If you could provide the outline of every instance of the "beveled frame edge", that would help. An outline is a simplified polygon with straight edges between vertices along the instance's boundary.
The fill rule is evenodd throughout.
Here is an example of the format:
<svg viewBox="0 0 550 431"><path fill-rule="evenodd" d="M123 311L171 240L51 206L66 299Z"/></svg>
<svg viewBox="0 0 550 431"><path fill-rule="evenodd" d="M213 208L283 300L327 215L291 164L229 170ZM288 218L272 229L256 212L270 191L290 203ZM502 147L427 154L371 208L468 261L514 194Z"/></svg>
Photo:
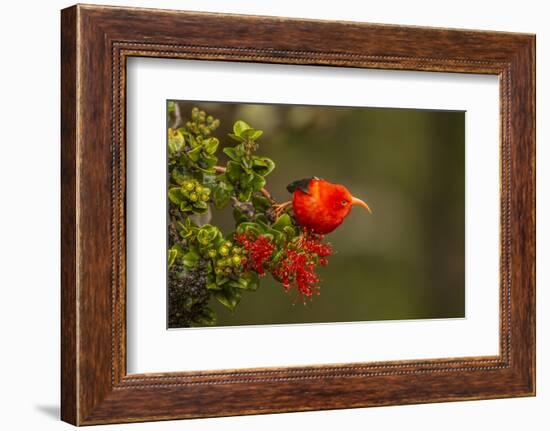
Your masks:
<svg viewBox="0 0 550 431"><path fill-rule="evenodd" d="M534 76L535 38L531 35L245 16L79 5L62 11L62 348L62 419L75 425L292 411L535 395L535 211ZM140 56L277 63L496 74L501 80L501 351L498 357L462 358L301 367L126 375L125 358L125 66L128 56ZM199 30L205 26L211 29L207 34Z"/></svg>

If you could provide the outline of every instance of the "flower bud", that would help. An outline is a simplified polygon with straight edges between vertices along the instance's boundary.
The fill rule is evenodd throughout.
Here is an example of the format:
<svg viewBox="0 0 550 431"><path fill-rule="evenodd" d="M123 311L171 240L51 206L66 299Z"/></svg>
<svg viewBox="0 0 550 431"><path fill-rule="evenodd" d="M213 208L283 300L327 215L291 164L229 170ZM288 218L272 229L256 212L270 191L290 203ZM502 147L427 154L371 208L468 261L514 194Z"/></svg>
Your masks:
<svg viewBox="0 0 550 431"><path fill-rule="evenodd" d="M191 181L184 181L182 187L187 191L192 191L195 187L194 183Z"/></svg>

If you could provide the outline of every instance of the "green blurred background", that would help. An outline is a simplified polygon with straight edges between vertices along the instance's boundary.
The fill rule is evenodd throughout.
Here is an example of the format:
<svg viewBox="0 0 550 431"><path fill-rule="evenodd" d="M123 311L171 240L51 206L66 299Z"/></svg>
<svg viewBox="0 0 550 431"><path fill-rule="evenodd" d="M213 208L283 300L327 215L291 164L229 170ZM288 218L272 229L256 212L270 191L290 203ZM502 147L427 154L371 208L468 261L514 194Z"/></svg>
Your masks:
<svg viewBox="0 0 550 431"><path fill-rule="evenodd" d="M235 143L227 137L234 122L240 119L263 131L258 154L268 156L276 162L276 168L268 178L267 188L279 203L290 199L286 185L296 179L314 176L346 185L353 195L365 200L373 210L373 216L356 207L341 226L327 236L335 251L327 267L320 268L321 294L305 305L285 292L280 284L265 276L257 292L246 292L233 313L212 299L212 305L218 315L218 326L441 318L464 317L465 309L465 135L465 112L401 109L192 102L178 101L180 112L185 119L194 105L220 119L221 125L214 135L221 139L221 147ZM212 222L227 233L235 228L230 210L214 211ZM226 162L225 154L218 150L221 164Z"/></svg>

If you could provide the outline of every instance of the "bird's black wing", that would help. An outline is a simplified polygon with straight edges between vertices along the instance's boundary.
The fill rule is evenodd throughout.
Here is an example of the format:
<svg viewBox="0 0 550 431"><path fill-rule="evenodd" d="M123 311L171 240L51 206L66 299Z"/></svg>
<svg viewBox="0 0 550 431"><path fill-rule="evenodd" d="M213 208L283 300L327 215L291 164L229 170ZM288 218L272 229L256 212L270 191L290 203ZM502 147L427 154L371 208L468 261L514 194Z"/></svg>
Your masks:
<svg viewBox="0 0 550 431"><path fill-rule="evenodd" d="M312 179L314 179L314 177L309 177L311 178L307 178L294 181L287 186L287 191L288 189L289 193L294 193L298 188L302 191L307 194L311 194L309 192L309 184Z"/></svg>

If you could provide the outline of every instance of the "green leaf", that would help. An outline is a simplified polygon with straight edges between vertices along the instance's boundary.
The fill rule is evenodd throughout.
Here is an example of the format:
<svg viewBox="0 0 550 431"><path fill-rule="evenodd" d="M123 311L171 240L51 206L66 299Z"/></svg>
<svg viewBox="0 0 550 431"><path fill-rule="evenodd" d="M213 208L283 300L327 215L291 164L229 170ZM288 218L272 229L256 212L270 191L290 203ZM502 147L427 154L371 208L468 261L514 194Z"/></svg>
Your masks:
<svg viewBox="0 0 550 431"><path fill-rule="evenodd" d="M216 156L211 155L207 154L202 157L199 161L199 166L203 168L203 169L207 169L211 168L215 166L218 160Z"/></svg>
<svg viewBox="0 0 550 431"><path fill-rule="evenodd" d="M282 246L284 243L286 238L284 233L274 229L270 229L268 232L272 236L274 240L277 244L278 246Z"/></svg>
<svg viewBox="0 0 550 431"><path fill-rule="evenodd" d="M258 191L262 189L265 186L266 182L265 178L262 176L257 174L253 174L252 180L249 183L249 187L251 187L253 191Z"/></svg>
<svg viewBox="0 0 550 431"><path fill-rule="evenodd" d="M214 205L216 209L223 209L229 202L231 196L231 192L233 189L233 187L227 183L221 180L214 188L213 193L213 197Z"/></svg>
<svg viewBox="0 0 550 431"><path fill-rule="evenodd" d="M238 195L238 200L242 202L246 202L250 201L252 193L252 189L243 189L245 190L241 190Z"/></svg>
<svg viewBox="0 0 550 431"><path fill-rule="evenodd" d="M219 140L215 137L211 137L211 138L206 139L203 141L203 145L204 149L207 153L211 155L215 153L217 149L219 144Z"/></svg>
<svg viewBox="0 0 550 431"><path fill-rule="evenodd" d="M251 128L247 123L241 120L238 120L238 121L234 123L233 130L233 132L236 136L243 137L243 132Z"/></svg>
<svg viewBox="0 0 550 431"><path fill-rule="evenodd" d="M206 209L208 208L208 204L206 202L202 201L196 201L198 202L194 202L193 205L194 208L202 209Z"/></svg>
<svg viewBox="0 0 550 431"><path fill-rule="evenodd" d="M223 290L219 291L213 291L214 297L222 304L230 310L233 311L238 304L241 298L241 294L240 290L230 286L224 286Z"/></svg>
<svg viewBox="0 0 550 431"><path fill-rule="evenodd" d="M269 221L265 214L259 214L256 218L256 222L266 229L270 229L269 225Z"/></svg>
<svg viewBox="0 0 550 431"><path fill-rule="evenodd" d="M252 165L251 164L248 159L243 157L241 160L241 165L244 169L244 171L248 174L252 174L252 170L250 169Z"/></svg>
<svg viewBox="0 0 550 431"><path fill-rule="evenodd" d="M286 227L292 226L292 220L289 214L285 213L278 217L278 218L272 226L272 230L273 229L283 232Z"/></svg>
<svg viewBox="0 0 550 431"><path fill-rule="evenodd" d="M261 157L253 156L253 164L252 168L256 173L260 175L265 176L272 172L275 167L275 163L270 159L266 157Z"/></svg>
<svg viewBox="0 0 550 431"><path fill-rule="evenodd" d="M220 291L224 284L226 284L229 280L229 278L228 278L223 275L217 275L215 280L218 287L218 291L219 289Z"/></svg>
<svg viewBox="0 0 550 431"><path fill-rule="evenodd" d="M259 280L258 275L254 272L248 272L241 275L237 280L233 280L228 283L229 286L239 289L248 290L256 290L259 285Z"/></svg>
<svg viewBox="0 0 550 431"><path fill-rule="evenodd" d="M196 267L199 261L200 257L195 251L191 250L184 255L182 259L184 265L187 267L191 268Z"/></svg>
<svg viewBox="0 0 550 431"><path fill-rule="evenodd" d="M247 173L245 169L243 169L240 176L240 184L241 188L245 188L249 186L250 182L252 181L254 177L254 173L252 172L248 172Z"/></svg>
<svg viewBox="0 0 550 431"><path fill-rule="evenodd" d="M173 187L168 190L168 197L170 201L177 205L181 204L185 199L185 197L182 192L180 187Z"/></svg>
<svg viewBox="0 0 550 431"><path fill-rule="evenodd" d="M229 133L228 136L234 140L239 141L237 142L242 142L246 139L241 138L241 137L231 133Z"/></svg>
<svg viewBox="0 0 550 431"><path fill-rule="evenodd" d="M200 315L196 318L196 322L202 325L211 326L215 324L216 324L217 318L215 311L214 311L208 307L206 307L201 311Z"/></svg>
<svg viewBox="0 0 550 431"><path fill-rule="evenodd" d="M175 110L175 102L173 101L168 101L167 104L168 113L170 114L174 112Z"/></svg>
<svg viewBox="0 0 550 431"><path fill-rule="evenodd" d="M179 129L175 131L169 127L168 132L168 142L169 154L173 154L180 150L184 147L185 143L184 137Z"/></svg>
<svg viewBox="0 0 550 431"><path fill-rule="evenodd" d="M172 142L174 141L169 140L168 143L168 148L170 157L178 151L176 145Z"/></svg>
<svg viewBox="0 0 550 431"><path fill-rule="evenodd" d="M286 235L288 239L290 239L294 238L297 234L297 230L292 226L285 226L283 230Z"/></svg>
<svg viewBox="0 0 550 431"><path fill-rule="evenodd" d="M233 287L237 289L246 289L247 285L247 281L243 279L240 278L236 280L231 280L227 285L231 287Z"/></svg>
<svg viewBox="0 0 550 431"><path fill-rule="evenodd" d="M192 134L187 134L189 144L190 143L191 148L196 148L196 147L200 146L200 144L195 138Z"/></svg>
<svg viewBox="0 0 550 431"><path fill-rule="evenodd" d="M214 174L204 174L203 177L203 184L206 186L212 186L212 187L216 184L217 176Z"/></svg>
<svg viewBox="0 0 550 431"><path fill-rule="evenodd" d="M256 291L259 286L259 277L257 273L255 272L250 271L245 273L241 275L241 278L246 280L247 282L247 290Z"/></svg>
<svg viewBox="0 0 550 431"><path fill-rule="evenodd" d="M168 251L168 268L170 269L173 265L177 256L178 252L176 249L172 248L171 247Z"/></svg>
<svg viewBox="0 0 550 431"><path fill-rule="evenodd" d="M208 210L208 205L207 203L202 201L198 201L193 203L193 207L192 208L195 213L199 214L203 214L207 212Z"/></svg>
<svg viewBox="0 0 550 431"><path fill-rule="evenodd" d="M224 153L231 159L238 162L240 157L237 148L233 147L225 147L223 150Z"/></svg>
<svg viewBox="0 0 550 431"><path fill-rule="evenodd" d="M277 263L282 256L283 256L284 252L282 249L278 251L277 251L272 255L271 260L273 263Z"/></svg>
<svg viewBox="0 0 550 431"><path fill-rule="evenodd" d="M177 168L174 168L171 173L171 177L177 184L182 185L188 179L183 174L179 172Z"/></svg>
<svg viewBox="0 0 550 431"><path fill-rule="evenodd" d="M209 282L208 284L207 282L206 288L209 290L221 290L221 286L217 286L219 285L215 282Z"/></svg>
<svg viewBox="0 0 550 431"><path fill-rule="evenodd" d="M255 130L255 131L251 136L250 138L253 140L256 140L263 135L263 131L261 130Z"/></svg>
<svg viewBox="0 0 550 431"><path fill-rule="evenodd" d="M197 146L192 150L188 152L187 151L187 155L192 161L197 162L199 159L202 148L202 146Z"/></svg>
<svg viewBox="0 0 550 431"><path fill-rule="evenodd" d="M256 210L264 212L271 207L271 204L269 200L265 196L258 194L252 196L251 201L253 205Z"/></svg>
<svg viewBox="0 0 550 431"><path fill-rule="evenodd" d="M241 136L247 140L251 140L254 141L260 137L263 133L263 131L261 130L256 130L252 128L245 130L241 133Z"/></svg>
<svg viewBox="0 0 550 431"><path fill-rule="evenodd" d="M191 222L190 221L188 217L185 224L178 222L178 224L181 230L179 232L182 238L187 238L193 235L193 227L187 222ZM178 252L182 253L180 254L184 254L183 250L182 250ZM178 247L180 246L176 244L174 247Z"/></svg>
<svg viewBox="0 0 550 431"><path fill-rule="evenodd" d="M192 207L189 203L185 202L181 202L180 207L180 211L184 212L188 212L192 211L193 208Z"/></svg>
<svg viewBox="0 0 550 431"><path fill-rule="evenodd" d="M258 235L262 232L258 224L253 222L241 222L237 227L237 231L239 234L246 233L252 233L256 235Z"/></svg>
<svg viewBox="0 0 550 431"><path fill-rule="evenodd" d="M186 219L182 222L183 221L178 221L177 223L180 228L184 230L192 230L193 227L195 227L194 223L188 218L184 218Z"/></svg>
<svg viewBox="0 0 550 431"><path fill-rule="evenodd" d="M221 233L218 228L209 224L205 224L207 225L202 226L197 233L197 239L201 245L207 245L215 239L217 235Z"/></svg>
<svg viewBox="0 0 550 431"><path fill-rule="evenodd" d="M199 166L198 169L204 174L208 174L208 175L216 173L214 172L216 171L212 168L208 168L204 169Z"/></svg>
<svg viewBox="0 0 550 431"><path fill-rule="evenodd" d="M241 176L242 170L242 169L241 165L233 161L229 161L227 165L226 172L226 176L230 182L234 184L238 182Z"/></svg>
<svg viewBox="0 0 550 431"><path fill-rule="evenodd" d="M205 165L210 168L214 167L218 162L218 158L217 157L210 154L204 155L201 161L204 161ZM200 161L199 164L201 164Z"/></svg>
<svg viewBox="0 0 550 431"><path fill-rule="evenodd" d="M176 244L170 248L173 249L177 252L177 253L182 255L186 253L185 252L183 248L180 244Z"/></svg>

